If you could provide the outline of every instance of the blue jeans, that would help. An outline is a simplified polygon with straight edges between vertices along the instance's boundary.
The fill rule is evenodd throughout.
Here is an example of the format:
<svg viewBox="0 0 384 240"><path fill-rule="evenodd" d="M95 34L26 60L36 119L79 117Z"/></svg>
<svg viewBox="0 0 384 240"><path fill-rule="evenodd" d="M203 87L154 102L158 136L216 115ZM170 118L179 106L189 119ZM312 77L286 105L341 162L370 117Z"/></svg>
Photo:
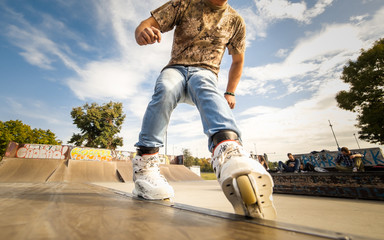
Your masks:
<svg viewBox="0 0 384 240"><path fill-rule="evenodd" d="M286 164L281 161L279 161L278 165L278 169L279 171L283 171L290 172L299 171L300 167L300 161L297 159L295 159L294 163L294 167L290 167L286 165Z"/></svg>
<svg viewBox="0 0 384 240"><path fill-rule="evenodd" d="M208 148L212 152L212 136L221 130L231 130L237 133L240 140L241 134L236 124L231 110L223 94L218 91L217 83L218 81L217 76L211 71L200 67L172 66L164 69L161 73L157 80L152 98L147 108L143 120L139 140L135 145L137 147L162 147L165 134L170 118L172 112L179 103L188 103L196 106L200 114L204 132L209 137Z"/></svg>

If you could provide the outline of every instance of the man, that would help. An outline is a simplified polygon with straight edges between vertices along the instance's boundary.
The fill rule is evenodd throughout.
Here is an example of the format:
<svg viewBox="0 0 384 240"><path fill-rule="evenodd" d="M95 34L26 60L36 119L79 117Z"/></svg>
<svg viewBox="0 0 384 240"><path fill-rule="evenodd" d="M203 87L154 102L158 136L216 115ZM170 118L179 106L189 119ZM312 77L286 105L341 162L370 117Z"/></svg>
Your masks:
<svg viewBox="0 0 384 240"><path fill-rule="evenodd" d="M279 161L278 172L279 173L283 172L283 171L287 172L291 172L298 173L300 168L300 161L296 158L290 153L288 153L287 156L288 156L288 160L285 164L281 161Z"/></svg>
<svg viewBox="0 0 384 240"><path fill-rule="evenodd" d="M260 164L268 171L270 170L268 165L268 161L266 159L263 155L258 155L257 157Z"/></svg>
<svg viewBox="0 0 384 240"><path fill-rule="evenodd" d="M175 28L171 59L158 78L156 84L154 93L145 113L138 141L135 145L137 149L137 155L133 160L135 188L133 194L148 199L166 199L174 196L174 191L159 171L158 165L159 161L158 152L163 145L163 139L173 109L180 103L188 103L196 106L200 113L204 131L208 138L208 149L213 153L211 163L223 190L225 194L234 207L236 213L249 216L273 219L276 214L272 198L273 181L267 171L256 161L249 158L249 154L243 150L241 143L241 135L231 111L236 105L235 91L241 77L244 59L245 45L245 23L239 14L224 0L172 0L151 12L151 17L141 22L135 32L136 42L141 45L160 43L162 34ZM227 88L224 96L218 91L217 78L222 58L226 48L232 57L232 62L229 73Z"/></svg>
<svg viewBox="0 0 384 240"><path fill-rule="evenodd" d="M337 156L336 161L336 168L338 171L347 172L355 172L359 171L360 172L364 172L364 166L362 160L362 156L360 153L352 152L346 147L342 147L340 151L342 152ZM342 162L344 165L343 167L341 164Z"/></svg>

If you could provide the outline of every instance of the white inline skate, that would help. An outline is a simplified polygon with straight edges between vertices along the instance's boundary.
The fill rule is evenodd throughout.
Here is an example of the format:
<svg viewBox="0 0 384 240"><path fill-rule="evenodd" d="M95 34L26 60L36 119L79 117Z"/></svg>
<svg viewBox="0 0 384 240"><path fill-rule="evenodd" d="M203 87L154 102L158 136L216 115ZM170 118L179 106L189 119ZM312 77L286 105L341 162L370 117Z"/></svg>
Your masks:
<svg viewBox="0 0 384 240"><path fill-rule="evenodd" d="M133 164L133 180L135 184L135 188L133 190L133 195L149 200L163 200L170 201L174 196L174 191L165 178L161 175L159 166L160 162L159 158L158 153L140 156L138 155L132 160Z"/></svg>
<svg viewBox="0 0 384 240"><path fill-rule="evenodd" d="M231 140L227 140L221 142L215 147L211 161L212 166L216 174L218 180L225 195L233 206L236 214L243 215L255 218L260 218L272 220L276 218L276 210L273 204L273 199L272 195L274 186L272 178L262 165L258 161L251 158L249 152L248 154L238 142Z"/></svg>

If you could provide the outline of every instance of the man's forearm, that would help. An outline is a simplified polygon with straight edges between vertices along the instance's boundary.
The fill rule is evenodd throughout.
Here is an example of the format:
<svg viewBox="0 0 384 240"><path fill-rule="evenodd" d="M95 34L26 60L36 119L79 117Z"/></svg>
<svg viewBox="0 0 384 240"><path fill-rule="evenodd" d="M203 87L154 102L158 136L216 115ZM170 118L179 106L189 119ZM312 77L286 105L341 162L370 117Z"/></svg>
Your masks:
<svg viewBox="0 0 384 240"><path fill-rule="evenodd" d="M241 75L242 71L242 64L241 66L237 66L240 64L233 65L235 64L233 64L230 69L228 78L228 82L226 91L229 92L235 93L237 87L239 82L240 82Z"/></svg>
<svg viewBox="0 0 384 240"><path fill-rule="evenodd" d="M234 93L235 92L239 82L240 82L241 77L244 63L244 55L242 54L238 55L233 56L233 60L231 65L228 78L228 82L226 91Z"/></svg>

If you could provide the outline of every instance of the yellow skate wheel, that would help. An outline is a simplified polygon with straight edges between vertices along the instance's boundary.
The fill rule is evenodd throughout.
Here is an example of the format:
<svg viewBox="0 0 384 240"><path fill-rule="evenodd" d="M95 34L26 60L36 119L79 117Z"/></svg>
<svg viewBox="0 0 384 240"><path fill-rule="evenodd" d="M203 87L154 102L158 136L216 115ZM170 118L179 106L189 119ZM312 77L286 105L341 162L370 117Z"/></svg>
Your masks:
<svg viewBox="0 0 384 240"><path fill-rule="evenodd" d="M239 177L235 180L237 180L237 184L242 198L245 204L250 205L256 203L257 200L250 181L248 177L249 176L244 175Z"/></svg>

